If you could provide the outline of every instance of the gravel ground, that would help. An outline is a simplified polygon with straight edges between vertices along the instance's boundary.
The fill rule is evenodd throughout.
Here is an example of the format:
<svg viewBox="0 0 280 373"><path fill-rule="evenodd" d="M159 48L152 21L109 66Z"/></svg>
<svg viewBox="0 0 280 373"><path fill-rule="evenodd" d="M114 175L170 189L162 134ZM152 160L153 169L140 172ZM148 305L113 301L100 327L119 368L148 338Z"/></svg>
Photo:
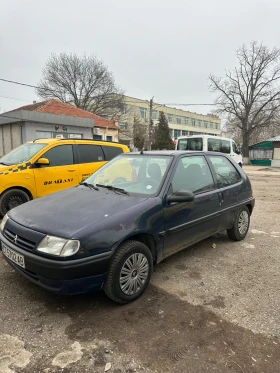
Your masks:
<svg viewBox="0 0 280 373"><path fill-rule="evenodd" d="M235 372L280 373L280 290L279 273L280 251L279 247L280 231L280 170L246 166L245 171L249 174L257 203L252 217L250 233L242 243L231 242L224 233L213 237L167 259L157 267L148 290L138 301L126 306L118 306L111 302L101 293L82 295L70 297L60 297L46 292L29 283L17 274L0 258L1 289L0 300L0 373L59 373L97 373L106 371L116 373L149 372L202 372Z"/></svg>

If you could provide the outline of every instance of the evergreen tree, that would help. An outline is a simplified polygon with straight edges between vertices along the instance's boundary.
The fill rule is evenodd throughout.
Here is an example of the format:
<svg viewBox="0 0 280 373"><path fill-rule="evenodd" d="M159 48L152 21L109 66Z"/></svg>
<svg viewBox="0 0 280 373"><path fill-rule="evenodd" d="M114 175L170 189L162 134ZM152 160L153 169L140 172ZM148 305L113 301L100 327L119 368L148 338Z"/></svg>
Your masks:
<svg viewBox="0 0 280 373"><path fill-rule="evenodd" d="M175 146L174 145L170 135L170 130L169 128L167 119L164 113L161 111L159 114L159 122L157 127L155 131L154 141L153 145L153 149L160 150L173 150Z"/></svg>

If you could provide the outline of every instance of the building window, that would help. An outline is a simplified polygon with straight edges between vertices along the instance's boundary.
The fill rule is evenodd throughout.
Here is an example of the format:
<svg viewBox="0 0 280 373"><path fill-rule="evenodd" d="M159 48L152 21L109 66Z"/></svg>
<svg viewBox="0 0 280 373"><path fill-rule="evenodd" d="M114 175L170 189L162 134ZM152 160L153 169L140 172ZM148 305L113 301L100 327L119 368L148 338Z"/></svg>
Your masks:
<svg viewBox="0 0 280 373"><path fill-rule="evenodd" d="M204 127L207 128L208 126L208 122L206 121L204 121Z"/></svg>
<svg viewBox="0 0 280 373"><path fill-rule="evenodd" d="M171 123L173 122L173 115L172 114L168 114L168 122Z"/></svg>
<svg viewBox="0 0 280 373"><path fill-rule="evenodd" d="M213 123L211 121L210 126L210 128L213 128Z"/></svg>
<svg viewBox="0 0 280 373"><path fill-rule="evenodd" d="M102 135L93 135L93 139L96 140L102 140Z"/></svg>
<svg viewBox="0 0 280 373"><path fill-rule="evenodd" d="M175 129L174 132L174 138L177 139L180 135L181 137L181 130L179 130Z"/></svg>
<svg viewBox="0 0 280 373"><path fill-rule="evenodd" d="M158 118L158 111L154 110L152 112L152 119L155 120Z"/></svg>
<svg viewBox="0 0 280 373"><path fill-rule="evenodd" d="M147 117L147 109L142 107L140 107L140 113L143 119L146 119Z"/></svg>
<svg viewBox="0 0 280 373"><path fill-rule="evenodd" d="M219 129L219 125L217 123L216 125L216 129Z"/></svg>
<svg viewBox="0 0 280 373"><path fill-rule="evenodd" d="M170 129L170 136L172 139L173 135L173 131L174 130Z"/></svg>
<svg viewBox="0 0 280 373"><path fill-rule="evenodd" d="M108 141L112 141L112 136L106 136L106 140Z"/></svg>
<svg viewBox="0 0 280 373"><path fill-rule="evenodd" d="M195 119L192 119L192 125L194 128L196 124Z"/></svg>
<svg viewBox="0 0 280 373"><path fill-rule="evenodd" d="M127 123L123 122L120 122L119 124L119 128L123 130L127 129Z"/></svg>
<svg viewBox="0 0 280 373"><path fill-rule="evenodd" d="M182 136L187 136L188 135L188 131L184 130L182 130Z"/></svg>
<svg viewBox="0 0 280 373"><path fill-rule="evenodd" d="M52 132L42 131L36 131L36 139L43 138L52 138Z"/></svg>
<svg viewBox="0 0 280 373"><path fill-rule="evenodd" d="M184 124L187 125L188 125L188 118L186 116L184 119Z"/></svg>
<svg viewBox="0 0 280 373"><path fill-rule="evenodd" d="M181 117L180 116L176 116L176 122L177 124L181 124Z"/></svg>
<svg viewBox="0 0 280 373"><path fill-rule="evenodd" d="M201 127L201 120L198 120L198 126Z"/></svg>

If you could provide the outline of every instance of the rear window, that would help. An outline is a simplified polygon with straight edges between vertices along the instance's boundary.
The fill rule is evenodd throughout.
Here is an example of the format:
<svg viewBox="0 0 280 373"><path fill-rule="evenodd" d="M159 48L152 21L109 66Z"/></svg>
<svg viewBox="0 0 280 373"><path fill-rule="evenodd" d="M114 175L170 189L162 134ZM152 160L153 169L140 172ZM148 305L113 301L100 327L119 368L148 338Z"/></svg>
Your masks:
<svg viewBox="0 0 280 373"><path fill-rule="evenodd" d="M104 154L101 146L99 145L82 144L78 144L77 146L79 157L79 163L83 164L84 163L88 163L104 161Z"/></svg>
<svg viewBox="0 0 280 373"><path fill-rule="evenodd" d="M104 145L102 146L105 154L106 160L108 160L108 161L112 159L118 155L123 153L123 149L121 147L109 146L104 146Z"/></svg>

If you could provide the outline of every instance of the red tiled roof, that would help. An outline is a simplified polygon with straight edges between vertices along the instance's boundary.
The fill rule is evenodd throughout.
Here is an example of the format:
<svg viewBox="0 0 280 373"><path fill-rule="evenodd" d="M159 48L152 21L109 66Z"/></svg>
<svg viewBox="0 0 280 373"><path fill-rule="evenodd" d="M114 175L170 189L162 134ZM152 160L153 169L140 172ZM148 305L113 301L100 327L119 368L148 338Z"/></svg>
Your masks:
<svg viewBox="0 0 280 373"><path fill-rule="evenodd" d="M116 125L112 122L106 119L94 114L84 110L75 107L69 104L53 99L29 105L24 106L17 109L16 110L36 111L37 112L52 114L69 116L83 118L87 118L95 120L94 125L96 127L108 127L113 129L117 129Z"/></svg>

